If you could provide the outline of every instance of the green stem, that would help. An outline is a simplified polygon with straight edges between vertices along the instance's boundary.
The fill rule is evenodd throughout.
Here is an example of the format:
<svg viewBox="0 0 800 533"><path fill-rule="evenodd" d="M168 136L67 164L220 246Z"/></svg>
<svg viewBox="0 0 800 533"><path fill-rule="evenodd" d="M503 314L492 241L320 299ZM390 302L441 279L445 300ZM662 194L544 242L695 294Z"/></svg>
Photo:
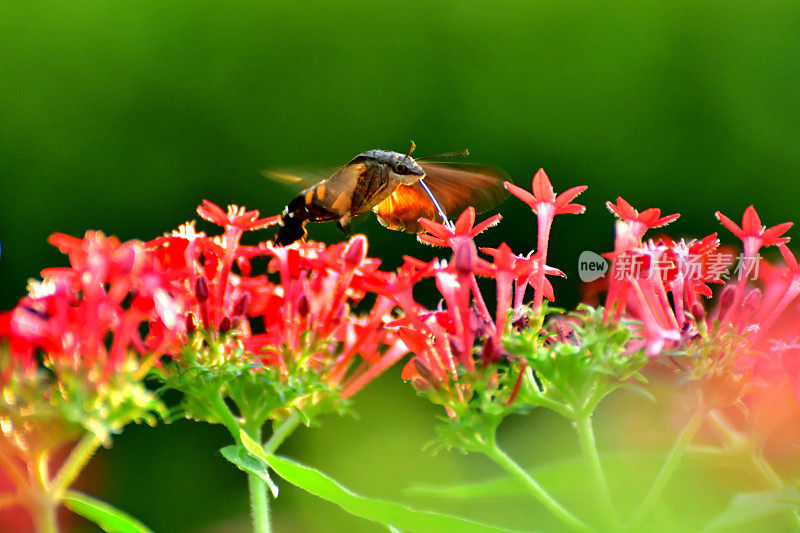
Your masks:
<svg viewBox="0 0 800 533"><path fill-rule="evenodd" d="M603 470L596 444L593 427L591 413L575 418L576 428L583 456L589 465L592 479L597 498L597 503L602 513L607 527L618 529L620 525L611 496L606 477Z"/></svg>
<svg viewBox="0 0 800 533"><path fill-rule="evenodd" d="M662 467L644 499L633 516L630 525L630 529L637 529L646 516L650 513L655 502L660 496L671 478L700 427L706 415L706 410L702 402L683 430L670 451Z"/></svg>
<svg viewBox="0 0 800 533"><path fill-rule="evenodd" d="M775 488L781 488L785 485L782 480L761 454L754 452L750 454L750 462L768 484Z"/></svg>
<svg viewBox="0 0 800 533"><path fill-rule="evenodd" d="M248 472L248 484L252 524L254 533L271 533L271 526L269 504L266 484L259 476ZM261 427L244 428L229 409L221 392L219 394L210 396L210 401L217 415L229 431L238 446L242 446L241 432L245 431L257 442L261 442Z"/></svg>
<svg viewBox="0 0 800 533"><path fill-rule="evenodd" d="M753 450L750 456L751 463L764 479L768 483L778 490L785 486L784 482L771 466L761 453L757 453ZM789 510L789 517L794 530L800 532L800 515L794 510Z"/></svg>
<svg viewBox="0 0 800 533"><path fill-rule="evenodd" d="M218 395L210 394L209 398L214 410L228 430L238 446L241 446L241 440L240 433L242 430L241 426L231 412L223 397L221 391Z"/></svg>
<svg viewBox="0 0 800 533"><path fill-rule="evenodd" d="M50 490L52 497L56 502L62 499L65 492L74 481L101 444L100 439L95 435L91 433L87 433L74 447L54 478Z"/></svg>
<svg viewBox="0 0 800 533"><path fill-rule="evenodd" d="M37 533L57 533L58 531L56 511L58 506L58 500L53 497L53 493L50 489L51 484L49 477L48 467L49 453L45 450L34 455L31 467L34 471L35 487L30 504Z"/></svg>
<svg viewBox="0 0 800 533"><path fill-rule="evenodd" d="M250 495L251 513L255 533L269 533L271 529L270 510L266 483L258 476L251 473L248 477ZM282 423L264 446L266 453L271 454L275 452L280 445L294 430L301 420L297 414L293 414ZM252 433L257 442L261 442L261 428L256 428Z"/></svg>
<svg viewBox="0 0 800 533"><path fill-rule="evenodd" d="M257 475L250 473L248 475L248 485L250 496L251 516L253 524L253 531L256 533L270 533L271 529L270 509L266 483Z"/></svg>
<svg viewBox="0 0 800 533"><path fill-rule="evenodd" d="M718 434L724 442L725 446L729 448L740 452L744 449L750 446L742 434L732 427L723 414L713 409L708 415L709 420L711 421Z"/></svg>
<svg viewBox="0 0 800 533"><path fill-rule="evenodd" d="M266 483L257 475L252 473L248 473L248 485L250 497L251 515L253 526L254 533L270 533L271 529L270 509ZM257 442L261 443L261 427L254 430L250 436L254 438Z"/></svg>
<svg viewBox="0 0 800 533"><path fill-rule="evenodd" d="M293 413L275 430L268 441L263 445L264 449L267 454L273 454L278 448L294 431L300 425L300 417L297 413Z"/></svg>
<svg viewBox="0 0 800 533"><path fill-rule="evenodd" d="M573 529L579 531L592 531L594 530L566 509L549 494L530 474L523 469L493 442L485 447L482 451L497 464L522 482L529 492L545 507L555 516L564 523Z"/></svg>
<svg viewBox="0 0 800 533"><path fill-rule="evenodd" d="M36 512L34 514L34 520L37 533L58 533L57 516L57 509L58 505L54 502L46 500L40 500L36 508Z"/></svg>
<svg viewBox="0 0 800 533"><path fill-rule="evenodd" d="M710 411L709 418L730 452L743 456L747 455L747 459L767 484L777 489L783 488L785 484L763 456L743 434L733 428L725 416L720 411ZM800 531L800 515L795 511L789 510L789 516L794 530Z"/></svg>

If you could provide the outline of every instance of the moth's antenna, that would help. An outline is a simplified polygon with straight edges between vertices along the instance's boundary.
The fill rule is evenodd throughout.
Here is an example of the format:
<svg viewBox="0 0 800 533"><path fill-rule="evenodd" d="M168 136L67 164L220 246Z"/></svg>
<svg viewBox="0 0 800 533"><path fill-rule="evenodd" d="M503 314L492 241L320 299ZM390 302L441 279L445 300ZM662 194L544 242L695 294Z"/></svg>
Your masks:
<svg viewBox="0 0 800 533"><path fill-rule="evenodd" d="M415 149L416 147L415 142L412 140L411 139L409 149L406 155L407 157L411 155Z"/></svg>
<svg viewBox="0 0 800 533"><path fill-rule="evenodd" d="M440 216L441 216L445 226L452 228L453 226L452 222L449 220L438 202L426 184L424 178L418 181L433 203Z"/></svg>
<svg viewBox="0 0 800 533"><path fill-rule="evenodd" d="M465 149L460 151L444 153L415 158L417 161L422 160L437 158L463 157L469 156L469 149Z"/></svg>

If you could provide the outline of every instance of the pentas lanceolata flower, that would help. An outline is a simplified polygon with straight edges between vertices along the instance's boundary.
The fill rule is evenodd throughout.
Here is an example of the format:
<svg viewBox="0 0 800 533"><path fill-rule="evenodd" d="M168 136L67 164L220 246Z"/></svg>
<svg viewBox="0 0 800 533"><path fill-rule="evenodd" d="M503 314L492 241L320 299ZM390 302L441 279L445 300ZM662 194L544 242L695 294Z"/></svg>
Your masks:
<svg viewBox="0 0 800 533"><path fill-rule="evenodd" d="M0 317L0 360L2 364L0 406L0 456L7 473L16 484L20 504L27 507L41 531L55 531L55 510L68 494L69 486L93 452L101 443L109 445L111 436L133 421L155 422L154 415L163 409L156 397L141 382L151 367L174 341L173 332L183 310L169 293L167 281L141 241L120 242L99 232L88 232L83 239L55 233L49 241L69 256L70 267L44 269L41 281L31 281L28 293L13 310ZM63 465L51 464L56 456L74 444L73 448ZM151 332L142 338L142 330ZM53 476L50 470L60 466Z"/></svg>
<svg viewBox="0 0 800 533"><path fill-rule="evenodd" d="M695 412L678 441L681 445L670 456L672 463L662 473L668 475L704 422L708 421L724 451L745 456L776 489L782 490L783 482L764 457L766 437L775 430L776 420L786 422L786 416L797 416L797 402L782 392L785 384L797 394L798 368L792 356L800 323L800 309L793 305L800 291L796 281L797 262L785 244L789 239L783 236L792 223L781 224L769 229L763 227L754 208L750 206L745 212L741 228L718 211L717 218L743 242L743 251L740 255L720 247L716 233L699 240L678 241L665 237L643 242L644 232L674 220L678 216L660 217L658 210L650 209L640 214L620 198L616 205L609 204L609 209L623 220L618 224L606 302L606 320L613 321L628 317L632 318L632 343L641 343L652 362L672 365L676 383L695 387L699 394L695 395L676 389L678 401L692 402ZM653 485L660 488L648 494L632 521L638 526L650 510L667 477ZM764 261L759 254L762 247L778 245L785 264L777 265ZM712 289L714 285L721 285L714 300Z"/></svg>
<svg viewBox="0 0 800 533"><path fill-rule="evenodd" d="M287 247L277 247L267 241L251 247L240 243L242 233L276 224L279 217L258 219L258 212L230 206L227 214L207 200L197 211L202 217L225 228L222 236L209 237L189 223L177 231L147 243L170 280L170 293L188 309L179 329L180 341L172 361L165 362L161 376L167 385L187 392L187 415L223 423L228 414L214 413L220 396L235 402L241 421L257 429L268 419L281 420L293 413L304 413L329 400L351 396L406 353L404 346L394 342L393 333L384 327L393 306L385 296L378 296L364 314L353 311L365 296L361 279L372 276L380 262L367 257L367 240L360 234L346 242L326 247L318 243L300 243ZM266 265L266 272L253 273L253 262L259 260ZM388 344L394 347L384 355L382 348ZM209 405L194 405L202 399ZM261 399L252 397L258 389Z"/></svg>
<svg viewBox="0 0 800 533"><path fill-rule="evenodd" d="M585 188L577 187L557 196L543 171L537 172L530 193L509 183L507 189L531 206L538 219L537 249L525 255L514 254L506 245L478 249L489 256L489 261L479 258L474 240L480 232L500 221L498 215L476 225L474 212L467 210L452 227L421 220L428 234L420 235L421 242L452 248L452 260L424 263L407 259L419 277L433 276L443 301L437 310L427 310L416 304L408 291L396 299L405 316L392 324L413 354L402 375L432 401L443 404L448 414L444 442L464 449L484 452L526 483L529 490L564 523L579 529L587 525L559 504L529 476L522 476L495 442L494 431L506 415L536 406L551 409L572 420L588 463L604 527L622 527L594 443L591 414L604 397L619 387L642 390L631 377L663 379L665 371L650 368L672 369L675 383L696 384L699 396L692 395L696 412L679 439L684 447L675 452L630 522L635 528L652 507L675 464L708 415L725 440L745 438L723 419L728 406L757 409L765 402L759 395L781 381L774 376L775 366L794 375L793 389L797 392L799 342L793 338L776 343L777 323L796 328L800 321L788 308L800 294L800 279L795 258L785 246L787 223L768 230L760 226L755 210L748 208L740 235L746 248L739 258L721 246L716 234L690 240L661 236L645 242L646 231L674 222L678 214L663 216L657 207L639 212L621 198L607 206L619 219L606 287L606 309L581 308L576 312L546 320L550 311L541 304L555 296L544 275L561 273L545 264L551 225L556 213L581 213L584 207L569 203ZM755 255L765 245L779 245L787 267L762 264L763 278L756 281L749 279L761 263ZM475 276L491 277L496 283L496 308L490 313ZM534 286L531 306L522 306L527 285ZM762 357L768 350L779 351L780 357ZM715 304L712 288L722 285ZM755 463L765 465L757 447ZM765 347L759 339L768 338L773 345Z"/></svg>
<svg viewBox="0 0 800 533"><path fill-rule="evenodd" d="M573 203L584 185L557 194L544 170L536 172L529 191L507 182L505 188L531 208L537 221L534 250L516 253L506 244L478 247L476 239L502 219L498 214L479 221L470 207L453 224L421 219L420 242L448 249L448 258L424 261L408 256L396 271L381 270L379 261L368 256L368 239L360 234L332 246L310 241L279 247L269 239L245 245L244 234L275 226L280 219L232 205L225 210L205 200L196 212L222 230L208 236L191 222L151 242L125 242L90 231L82 240L58 234L50 240L69 256L70 267L45 270L16 308L0 316L0 429L3 433L0 460L19 491L9 502L28 506L42 531L55 531L54 508L76 496L66 490L94 449L131 421L182 416L226 426L235 441L222 455L248 473L255 531L269 531L266 486L273 488L268 469L314 492L322 474L278 461L272 454L298 424L312 425L322 413L345 411L356 392L408 355L401 374L421 395L445 408L440 434L444 445L484 453L507 471L559 521L572 529L637 530L654 510L678 463L703 428L703 451L743 459L770 487L767 501L795 501L787 465L797 460L796 435L785 428L800 418L800 269L784 235L791 223L764 228L753 206L746 209L741 227L719 212L716 217L742 241L743 253L722 246L716 233L700 239L675 239L662 234L645 241L647 231L669 225L679 214L663 216L657 207L639 211L621 198L606 207L618 218L609 272L592 290L605 292L604 306L566 312L550 307L556 296L547 276L565 276L546 262L555 215L583 213L584 206ZM626 389L655 398L662 389L648 384L669 384L672 402L694 409L652 484L630 517L621 516L595 442L593 415L600 402L615 390ZM507 415L545 407L569 420L577 434L599 518L581 517L559 501L497 446L496 430ZM367 511L326 480L324 494L352 512L397 527L404 514ZM148 374L183 396L169 414L142 382ZM54 452L81 439L54 477L47 467ZM431 309L416 298L424 282L436 288L441 302ZM777 246L781 262L768 262L759 256L766 246ZM479 277L492 281L494 296L488 299ZM271 437L263 443L262 428L271 422ZM420 529L417 513L409 529Z"/></svg>
<svg viewBox="0 0 800 533"><path fill-rule="evenodd" d="M407 293L395 298L405 317L392 324L414 355L404 369L403 378L411 381L420 393L445 407L448 417L440 432L446 445L484 453L523 482L528 491L556 517L571 527L586 530L590 527L559 503L497 446L495 430L507 415L543 405L582 423L581 436L586 436L592 409L613 387L602 386L609 372L614 376L610 381L625 381L642 362L621 350L628 336L614 327L606 327L594 313L573 317L573 323L544 322L550 312L543 301L555 297L546 275L564 275L546 264L549 239L553 218L558 214L583 212L584 207L570 202L586 188L577 186L557 196L546 174L541 169L533 179L533 194L506 182L506 189L527 203L538 217L537 250L523 255L514 253L504 242L495 248L480 248L491 260L480 258L473 238L500 220L499 215L475 225L475 212L468 208L452 226L419 220L428 234L418 237L424 243L452 248L451 261L436 260L426 264L407 259L421 276L432 276L444 302L435 310L422 309ZM496 285L494 311L489 310L475 277L491 277ZM527 286L534 287L530 307L523 304ZM582 439L588 453L596 454L593 439ZM593 321L599 326L583 329L581 323Z"/></svg>
<svg viewBox="0 0 800 533"><path fill-rule="evenodd" d="M156 373L165 386L185 393L177 413L199 420L226 425L237 445L235 452L222 451L239 466L243 457L260 454L262 426L272 420L272 439L265 445L266 453L272 453L300 422L311 425L321 413L345 410L349 398L406 354L407 348L386 325L392 319L393 301L381 294L366 300L369 285L378 274L379 261L368 257L368 244L364 235L356 235L346 242L328 246L313 242L300 242L282 248L267 240L252 246L240 243L244 232L261 229L277 223L280 217L259 218L258 212L229 205L227 213L206 200L197 210L203 218L223 228L224 234L212 237L196 230L193 222L147 244L168 280L170 293L187 310L178 328L178 342ZM260 531L268 529L264 483L270 483L265 471L249 474L255 527Z"/></svg>

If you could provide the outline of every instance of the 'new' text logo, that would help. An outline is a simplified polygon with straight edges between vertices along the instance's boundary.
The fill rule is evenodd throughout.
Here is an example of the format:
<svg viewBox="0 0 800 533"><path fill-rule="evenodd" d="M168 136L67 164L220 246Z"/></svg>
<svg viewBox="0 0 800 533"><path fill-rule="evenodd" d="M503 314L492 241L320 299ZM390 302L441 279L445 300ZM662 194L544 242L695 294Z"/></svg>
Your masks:
<svg viewBox="0 0 800 533"><path fill-rule="evenodd" d="M609 266L607 261L601 256L591 251L583 251L579 257L578 271L580 280L584 282L590 282L603 277L608 270Z"/></svg>

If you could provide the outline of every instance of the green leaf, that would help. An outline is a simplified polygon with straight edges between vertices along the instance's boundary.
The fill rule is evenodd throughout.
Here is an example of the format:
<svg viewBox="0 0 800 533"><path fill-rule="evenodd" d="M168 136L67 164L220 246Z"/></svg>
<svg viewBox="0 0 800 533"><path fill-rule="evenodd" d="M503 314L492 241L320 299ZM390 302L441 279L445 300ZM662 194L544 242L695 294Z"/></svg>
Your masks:
<svg viewBox="0 0 800 533"><path fill-rule="evenodd" d="M800 501L800 492L796 487L787 486L782 488L756 493L740 493L734 496L726 509L714 517L705 528L706 532L736 526L754 520L785 511L795 512L799 509Z"/></svg>
<svg viewBox="0 0 800 533"><path fill-rule="evenodd" d="M274 498L278 498L279 489L269 476L268 468L266 463L256 458L245 450L234 445L230 445L220 449L221 454L229 461L245 472L255 475L264 481L267 485Z"/></svg>
<svg viewBox="0 0 800 533"><path fill-rule="evenodd" d="M240 431L239 436L243 446L249 454L250 453L253 457L260 459L265 462L267 461L267 456L262 447L261 444L251 437L250 437L248 433L244 431Z"/></svg>
<svg viewBox="0 0 800 533"><path fill-rule="evenodd" d="M268 464L283 479L319 497L332 502L353 515L407 532L453 533L472 532L497 532L506 530L451 516L412 509L397 503L363 497L352 492L321 472L279 456L268 456Z"/></svg>
<svg viewBox="0 0 800 533"><path fill-rule="evenodd" d="M153 533L150 529L137 520L107 503L80 492L72 490L67 492L62 500L65 506L71 510L96 524L107 533Z"/></svg>

